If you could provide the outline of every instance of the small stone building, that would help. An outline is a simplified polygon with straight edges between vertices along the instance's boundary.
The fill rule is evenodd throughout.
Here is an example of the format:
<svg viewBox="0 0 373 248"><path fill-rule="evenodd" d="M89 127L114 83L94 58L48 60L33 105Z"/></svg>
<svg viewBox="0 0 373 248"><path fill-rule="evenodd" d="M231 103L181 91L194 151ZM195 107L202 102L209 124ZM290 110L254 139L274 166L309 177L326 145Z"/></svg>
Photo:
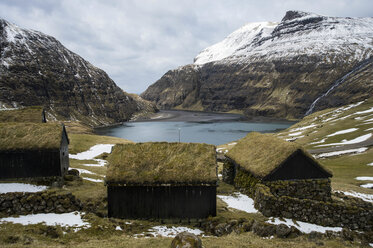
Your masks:
<svg viewBox="0 0 373 248"><path fill-rule="evenodd" d="M192 143L175 143L158 142L154 143L121 144L114 146L108 160L108 169L106 178L108 197L108 217L123 218L137 218L146 219L150 218L161 219L198 219L216 215L216 202L217 168L215 147L211 145Z"/></svg>
<svg viewBox="0 0 373 248"><path fill-rule="evenodd" d="M62 176L68 171L69 165L69 159L68 148L69 140L64 125L56 123L10 123L0 123L0 179L33 178Z"/></svg>
<svg viewBox="0 0 373 248"><path fill-rule="evenodd" d="M42 123L47 123L46 116L45 112L42 106L30 106L30 107L26 107L17 109L7 110L0 110L0 122L25 122Z"/></svg>
<svg viewBox="0 0 373 248"><path fill-rule="evenodd" d="M310 199L326 201L330 199L331 195L330 178L333 175L328 171L306 151L300 145L293 142L288 142L278 138L270 134L263 134L252 132L238 142L226 155L223 172L223 181L234 185L254 197L255 191L255 185L259 182L268 186L273 194L277 196L287 196L305 199Z"/></svg>

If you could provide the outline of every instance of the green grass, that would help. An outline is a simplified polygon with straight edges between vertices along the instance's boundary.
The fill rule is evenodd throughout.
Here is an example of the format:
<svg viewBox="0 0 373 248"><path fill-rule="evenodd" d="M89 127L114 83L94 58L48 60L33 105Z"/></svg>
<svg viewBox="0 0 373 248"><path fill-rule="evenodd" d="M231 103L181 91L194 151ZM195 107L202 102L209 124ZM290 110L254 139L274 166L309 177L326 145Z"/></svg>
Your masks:
<svg viewBox="0 0 373 248"><path fill-rule="evenodd" d="M359 181L354 178L361 176L373 176L373 166L366 165L373 162L373 148L371 148L366 152L361 154L351 155L346 155L327 159L323 159L322 162L325 166L333 172L332 185L333 190L344 190L342 191L352 190L364 193L373 194L373 190L359 187L359 185L370 181Z"/></svg>
<svg viewBox="0 0 373 248"><path fill-rule="evenodd" d="M290 138L289 134L299 131L291 131L296 128L315 124L316 126L302 131L303 137L296 140L296 142L304 146L308 149L320 148L318 145L334 143L338 143L345 139L350 140L368 133L372 133L372 131L366 131L366 129L373 127L373 124L366 124L361 120L356 120L355 117L371 116L366 119L373 118L372 113L360 114L359 115L353 114L359 111L363 111L373 107L373 98L370 98L360 105L358 106L342 112L337 118L328 121L328 119L333 117L334 111L338 108L328 109L314 113L311 115L304 118L304 119L285 130L277 134L279 137ZM359 128L354 132L330 137L325 137L328 135L343 130L349 129L350 128ZM310 144L316 141L326 138L325 143L315 144Z"/></svg>
<svg viewBox="0 0 373 248"><path fill-rule="evenodd" d="M173 238L140 238L136 239L123 233L123 231L116 231L115 227L118 223L108 222L105 223L98 221L91 229L75 232L58 227L56 231L48 231L49 229L42 225L32 225L26 226L10 224L4 224L0 225L0 233L1 231L0 243L1 247L7 248L22 247L63 247L94 248L100 247L111 248L123 247L134 248L141 248L146 247L153 248L170 247ZM286 247L294 248L301 247L311 248L320 246L333 248L348 247L362 247L359 243L349 242L336 239L321 238L312 240L306 236L302 236L291 239L281 239L277 238L267 239L259 237L249 231L248 233L237 234L233 233L229 235L221 237L202 237L202 243L204 248L239 248ZM54 233L57 237L55 238L51 237ZM138 223L135 228L139 227L141 223ZM27 240L32 243L25 244ZM125 227L130 228L131 224Z"/></svg>

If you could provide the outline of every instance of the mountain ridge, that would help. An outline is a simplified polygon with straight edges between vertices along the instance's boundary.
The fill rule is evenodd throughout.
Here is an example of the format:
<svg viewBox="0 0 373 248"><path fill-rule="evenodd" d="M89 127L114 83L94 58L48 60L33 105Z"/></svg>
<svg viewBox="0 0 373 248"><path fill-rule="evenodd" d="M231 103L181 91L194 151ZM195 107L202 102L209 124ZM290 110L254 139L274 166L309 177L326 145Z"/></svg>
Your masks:
<svg viewBox="0 0 373 248"><path fill-rule="evenodd" d="M0 18L0 104L2 108L42 105L46 110L48 120L78 120L94 126L99 126L128 121L135 113L144 111L144 103L140 103L129 94L123 92L107 74L84 59L66 48L55 38L37 31L25 29Z"/></svg>
<svg viewBox="0 0 373 248"><path fill-rule="evenodd" d="M224 112L236 110L244 112L248 116L267 116L292 119L299 119L306 113L312 103L322 94L332 87L333 83L373 56L373 18L356 18L328 17L310 13L295 11L288 11L280 23L263 22L245 25L228 36L222 41L205 49L196 56L193 64L182 66L168 72L141 94L143 98L155 102L159 108L167 109L171 108L192 109L210 111L220 111ZM315 110L340 106L367 98L372 94L373 63L369 62L364 68L364 72L358 79L353 81L355 88L348 85L349 79L335 89L324 99L317 104Z"/></svg>

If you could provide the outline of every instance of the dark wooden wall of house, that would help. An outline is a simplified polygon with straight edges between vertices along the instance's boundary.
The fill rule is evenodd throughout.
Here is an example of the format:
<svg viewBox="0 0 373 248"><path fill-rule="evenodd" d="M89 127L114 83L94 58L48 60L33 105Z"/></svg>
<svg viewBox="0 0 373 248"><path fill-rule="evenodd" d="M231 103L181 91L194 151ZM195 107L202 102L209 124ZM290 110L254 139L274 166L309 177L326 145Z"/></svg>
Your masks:
<svg viewBox="0 0 373 248"><path fill-rule="evenodd" d="M164 219L205 218L209 216L216 216L216 186L108 186L108 213L109 217L122 218L126 219L137 218L147 219L149 218Z"/></svg>
<svg viewBox="0 0 373 248"><path fill-rule="evenodd" d="M300 179L306 179L327 178L332 176L318 166L315 161L310 158L302 153L301 151L298 151L291 156L271 174L263 178L264 181L285 180Z"/></svg>
<svg viewBox="0 0 373 248"><path fill-rule="evenodd" d="M37 150L33 151L0 151L0 179L22 178L35 177L61 176L60 154L60 150Z"/></svg>

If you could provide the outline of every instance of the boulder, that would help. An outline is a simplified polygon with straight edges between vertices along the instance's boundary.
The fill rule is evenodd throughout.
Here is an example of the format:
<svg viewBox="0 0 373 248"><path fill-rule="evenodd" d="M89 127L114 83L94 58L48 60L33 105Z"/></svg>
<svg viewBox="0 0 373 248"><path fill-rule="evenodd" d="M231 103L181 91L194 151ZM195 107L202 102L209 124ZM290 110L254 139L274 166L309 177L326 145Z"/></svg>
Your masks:
<svg viewBox="0 0 373 248"><path fill-rule="evenodd" d="M289 237L287 236L291 233L292 229L284 224L281 224L276 226L276 236L280 238L284 238Z"/></svg>
<svg viewBox="0 0 373 248"><path fill-rule="evenodd" d="M275 233L276 235L276 226L267 223L255 221L252 227L252 231L256 234L261 237L266 237L273 236Z"/></svg>
<svg viewBox="0 0 373 248"><path fill-rule="evenodd" d="M69 170L68 170L67 174L70 175L77 176L77 178L80 174L78 170L76 169L71 169Z"/></svg>
<svg viewBox="0 0 373 248"><path fill-rule="evenodd" d="M202 242L200 238L194 234L187 232L183 232L176 235L176 237L172 240L171 247L172 248L202 248Z"/></svg>

